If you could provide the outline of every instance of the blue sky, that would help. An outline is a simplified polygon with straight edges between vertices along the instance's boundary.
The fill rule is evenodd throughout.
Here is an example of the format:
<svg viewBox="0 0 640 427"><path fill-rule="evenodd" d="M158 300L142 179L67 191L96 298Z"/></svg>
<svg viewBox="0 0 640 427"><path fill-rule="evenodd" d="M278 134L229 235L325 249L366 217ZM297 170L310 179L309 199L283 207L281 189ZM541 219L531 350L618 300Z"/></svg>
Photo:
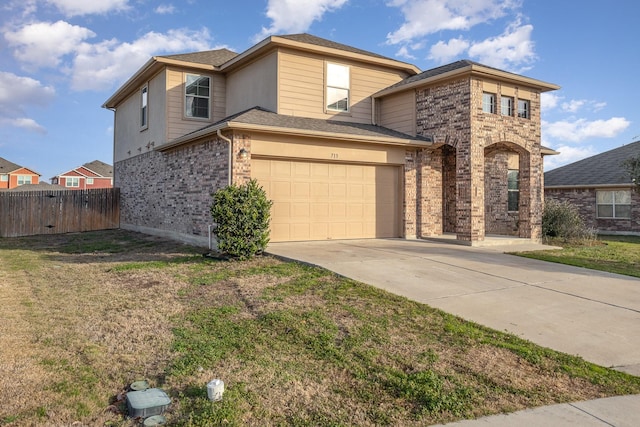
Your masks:
<svg viewBox="0 0 640 427"><path fill-rule="evenodd" d="M240 53L270 34L309 33L415 64L423 70L464 58L560 85L562 89L543 96L542 143L563 153L545 160L546 170L640 139L640 111L636 97L640 97L640 47L635 30L640 12L640 3L635 0L596 1L592 0L285 0L242 1L196 0L179 1L131 0L1 0L0 5L0 156L41 173L43 180L96 159L112 164L112 112L101 108L104 101L151 56L225 47Z"/></svg>

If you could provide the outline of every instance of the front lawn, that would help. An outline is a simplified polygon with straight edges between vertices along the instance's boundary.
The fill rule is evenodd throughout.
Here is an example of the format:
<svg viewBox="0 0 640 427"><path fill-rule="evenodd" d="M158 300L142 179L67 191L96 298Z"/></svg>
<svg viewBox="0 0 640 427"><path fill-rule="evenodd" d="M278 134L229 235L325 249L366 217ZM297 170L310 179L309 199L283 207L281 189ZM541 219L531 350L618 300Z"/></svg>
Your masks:
<svg viewBox="0 0 640 427"><path fill-rule="evenodd" d="M600 236L598 240L585 245L579 244L568 244L561 241L550 241L551 245L564 247L560 250L553 250L516 253L520 256L592 269L632 276L640 278L640 237L634 236Z"/></svg>
<svg viewBox="0 0 640 427"><path fill-rule="evenodd" d="M113 231L0 240L0 402L0 425L133 425L133 421L123 418L117 397L130 382L143 379L165 390L173 400L166 415L170 425L202 426L289 425L420 426L550 404L640 392L640 379L535 345L514 336L482 327L429 307L319 269L264 256L250 261L218 261L202 257L200 249L117 229ZM214 403L207 400L206 384L216 377L225 381L224 400Z"/></svg>

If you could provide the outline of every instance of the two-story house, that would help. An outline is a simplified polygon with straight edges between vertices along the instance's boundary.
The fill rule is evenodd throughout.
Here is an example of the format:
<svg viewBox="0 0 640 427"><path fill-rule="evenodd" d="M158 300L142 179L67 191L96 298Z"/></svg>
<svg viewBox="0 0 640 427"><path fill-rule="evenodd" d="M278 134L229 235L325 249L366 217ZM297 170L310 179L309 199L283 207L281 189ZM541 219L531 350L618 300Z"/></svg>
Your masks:
<svg viewBox="0 0 640 427"><path fill-rule="evenodd" d="M209 228L211 193L229 184L256 178L272 201L271 241L398 237L412 238L454 233L463 244L478 244L489 232L540 240L542 199L542 150L540 144L540 94L558 86L463 60L423 72L410 64L306 34L269 37L239 55L226 49L186 54L153 57L103 104L114 111L114 154L115 185L121 189L121 227L198 243L206 243Z"/></svg>
<svg viewBox="0 0 640 427"><path fill-rule="evenodd" d="M0 158L0 189L12 189L25 184L38 184L39 182L40 174L32 170L9 161L1 157Z"/></svg>
<svg viewBox="0 0 640 427"><path fill-rule="evenodd" d="M51 183L55 185L59 185L68 189L88 189L113 188L113 166L98 160L94 161L87 163L58 175L51 178Z"/></svg>

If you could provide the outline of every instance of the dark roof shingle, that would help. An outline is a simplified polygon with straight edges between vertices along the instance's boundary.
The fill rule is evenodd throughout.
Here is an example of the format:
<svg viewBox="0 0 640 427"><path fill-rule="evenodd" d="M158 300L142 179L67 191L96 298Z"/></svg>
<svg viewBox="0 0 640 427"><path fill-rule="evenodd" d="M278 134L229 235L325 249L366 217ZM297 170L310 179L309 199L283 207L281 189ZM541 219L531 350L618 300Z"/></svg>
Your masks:
<svg viewBox="0 0 640 427"><path fill-rule="evenodd" d="M545 172L544 177L545 187L562 186L609 185L622 184L631 184L631 179L622 166L623 161L634 156L640 156L640 140L618 148L604 152L582 160Z"/></svg>
<svg viewBox="0 0 640 427"><path fill-rule="evenodd" d="M401 62L394 59L378 54L329 40L306 33L299 33L301 34L278 35L278 37L298 42L329 48L331 48L348 52L370 56L383 59L391 60L397 62Z"/></svg>
<svg viewBox="0 0 640 427"><path fill-rule="evenodd" d="M396 138L416 141L417 142L430 142L430 139L422 137L416 137L387 128L375 125L310 118L278 114L260 107L254 107L252 108L228 117L215 123L200 129L192 133L200 132L208 128L216 128L225 123L241 123L253 125L303 130L308 131L332 133L376 138Z"/></svg>
<svg viewBox="0 0 640 427"><path fill-rule="evenodd" d="M0 173L5 174L7 174L19 169L23 167L7 160L1 157L0 158Z"/></svg>
<svg viewBox="0 0 640 427"><path fill-rule="evenodd" d="M198 52L179 54L160 56L161 57L183 61L210 65L219 66L232 59L239 54L225 48L224 48L220 49Z"/></svg>
<svg viewBox="0 0 640 427"><path fill-rule="evenodd" d="M90 170L103 177L108 177L113 178L113 166L98 160L93 161L85 164L82 166Z"/></svg>

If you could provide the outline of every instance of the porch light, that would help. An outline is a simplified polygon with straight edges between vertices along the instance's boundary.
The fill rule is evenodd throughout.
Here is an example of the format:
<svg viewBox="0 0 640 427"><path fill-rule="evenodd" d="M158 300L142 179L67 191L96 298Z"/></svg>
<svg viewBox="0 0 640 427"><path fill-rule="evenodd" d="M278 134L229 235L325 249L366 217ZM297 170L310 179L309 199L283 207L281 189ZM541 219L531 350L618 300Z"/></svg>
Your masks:
<svg viewBox="0 0 640 427"><path fill-rule="evenodd" d="M238 153L238 157L242 159L244 159L248 158L249 153L245 148L241 148Z"/></svg>

